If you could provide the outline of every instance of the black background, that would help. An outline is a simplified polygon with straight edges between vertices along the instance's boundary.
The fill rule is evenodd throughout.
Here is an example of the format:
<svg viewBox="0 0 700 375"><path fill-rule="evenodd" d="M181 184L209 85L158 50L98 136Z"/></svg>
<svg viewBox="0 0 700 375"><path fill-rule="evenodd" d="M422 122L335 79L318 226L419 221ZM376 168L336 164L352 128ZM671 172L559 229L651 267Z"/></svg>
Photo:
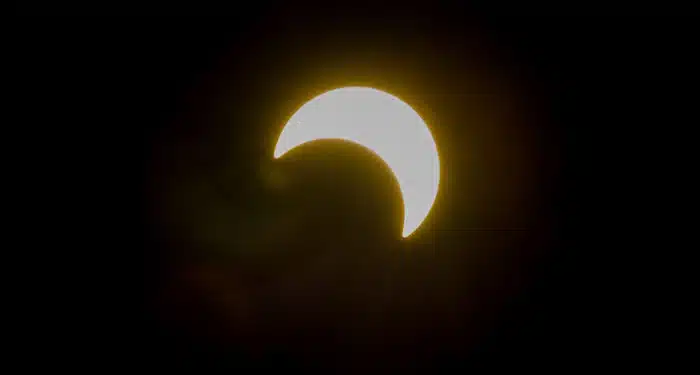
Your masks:
<svg viewBox="0 0 700 375"><path fill-rule="evenodd" d="M669 145L687 125L694 77L692 54L696 20L689 18L553 17L492 17L458 6L409 7L401 11L375 6L324 9L298 5L255 4L247 10L225 12L229 18L19 18L14 33L19 53L18 95L28 100L19 117L29 135L24 158L35 163L28 175L41 175L34 200L45 214L34 225L35 237L52 241L41 264L50 269L32 300L39 301L40 340L67 363L156 370L175 369L309 369L351 373L376 370L425 372L444 369L594 370L605 364L627 366L656 344L654 311L665 304L660 261L671 240L652 241L666 217L656 210L666 202L655 186L672 184ZM440 195L425 225L409 239L399 240L401 205L397 189L383 164L357 147L321 142L278 162L271 160L274 141L285 120L305 101L326 90L352 84L373 86L392 92L411 104L428 122L438 143L443 169ZM277 176L292 185L273 191L263 181ZM87 14L131 13L88 8ZM56 13L81 13L78 7Z"/></svg>

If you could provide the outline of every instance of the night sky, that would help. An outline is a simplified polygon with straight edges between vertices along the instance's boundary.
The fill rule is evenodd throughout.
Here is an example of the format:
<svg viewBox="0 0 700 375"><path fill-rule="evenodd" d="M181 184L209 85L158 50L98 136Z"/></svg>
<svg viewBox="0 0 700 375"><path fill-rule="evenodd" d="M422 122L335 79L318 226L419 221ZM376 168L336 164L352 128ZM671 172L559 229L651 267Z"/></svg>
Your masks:
<svg viewBox="0 0 700 375"><path fill-rule="evenodd" d="M599 370L604 363L624 363L650 329L640 330L636 314L656 303L648 276L650 251L632 244L664 218L643 216L655 209L647 188L658 181L665 165L649 150L658 150L669 127L685 122L674 108L687 106L682 86L690 80L693 19L549 17L490 17L459 6L415 6L399 12L374 6L328 9L263 3L216 18L19 18L14 33L22 57L19 94L31 99L23 114L32 144L38 150L43 208L49 212L35 228L53 241L46 265L59 275L41 288L43 340L71 352L60 361L146 371L188 370L193 372L297 369L332 373L387 372L432 373L442 370ZM411 105L431 128L441 159L441 184L436 203L423 225L408 239L400 239L403 209L398 187L384 162L360 147L337 141L321 141L296 149L282 160L272 160L276 139L287 119L306 101L327 90L350 85L370 86L392 93ZM110 14L109 9L55 8L58 13ZM168 9L154 8L142 13L158 14Z"/></svg>

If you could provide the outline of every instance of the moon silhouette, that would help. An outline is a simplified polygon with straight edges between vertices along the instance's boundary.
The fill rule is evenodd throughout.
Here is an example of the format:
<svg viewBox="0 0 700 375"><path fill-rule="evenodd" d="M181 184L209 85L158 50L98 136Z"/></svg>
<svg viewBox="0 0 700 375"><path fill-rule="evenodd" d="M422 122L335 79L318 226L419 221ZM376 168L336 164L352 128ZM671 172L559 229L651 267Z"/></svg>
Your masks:
<svg viewBox="0 0 700 375"><path fill-rule="evenodd" d="M402 234L404 238L412 234L422 223L430 211L437 195L440 176L440 168L437 148L429 129L421 117L407 104L396 97L380 90L367 87L346 87L329 91L318 96L303 105L289 120L283 129L274 150L274 158L280 158L293 148L315 140L330 139L340 139L358 144L378 155L390 168L399 184L404 206L404 221Z"/></svg>

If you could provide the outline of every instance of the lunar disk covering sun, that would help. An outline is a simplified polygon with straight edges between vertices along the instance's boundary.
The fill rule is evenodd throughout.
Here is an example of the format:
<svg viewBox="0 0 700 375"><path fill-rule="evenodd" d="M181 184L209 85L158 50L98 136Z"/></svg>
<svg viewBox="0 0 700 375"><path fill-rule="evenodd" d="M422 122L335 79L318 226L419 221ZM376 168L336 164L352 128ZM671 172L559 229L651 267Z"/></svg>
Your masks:
<svg viewBox="0 0 700 375"><path fill-rule="evenodd" d="M439 158L436 145L428 127L419 114L407 104L396 97L380 90L367 87L345 87L326 92L307 102L290 118L280 134L274 152L274 159L280 158L292 149L315 140L333 139L349 141L365 147L376 154L389 166L399 185L403 200L404 209L403 238L408 237L420 226L430 211L437 195L440 176Z"/></svg>

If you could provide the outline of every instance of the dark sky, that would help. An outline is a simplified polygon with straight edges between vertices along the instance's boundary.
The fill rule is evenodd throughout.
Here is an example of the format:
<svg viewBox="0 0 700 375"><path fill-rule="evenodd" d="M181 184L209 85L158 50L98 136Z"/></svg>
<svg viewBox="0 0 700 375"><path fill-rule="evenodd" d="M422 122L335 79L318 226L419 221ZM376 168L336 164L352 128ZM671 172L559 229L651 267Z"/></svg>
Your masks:
<svg viewBox="0 0 700 375"><path fill-rule="evenodd" d="M35 148L54 152L35 152L44 181L48 231L57 232L54 255L62 275L42 288L48 340L81 355L77 362L161 371L185 368L191 370L298 369L353 373L382 369L423 373L446 369L598 369L603 363L627 361L644 338L634 315L654 301L645 269L651 253L631 242L662 219L646 215L657 205L648 192L665 168L650 150L660 149L690 101L683 91L695 79L690 51L697 21L684 18L489 17L459 6L416 7L398 12L376 7L325 9L260 4L227 18L78 18L42 17L18 19L14 33L20 53L19 92L31 105L21 108ZM400 239L402 207L398 188L383 162L354 145L322 141L293 152L286 160L272 161L275 140L287 118L304 102L327 90L348 85L367 85L394 93L415 108L432 128L443 166L437 202L423 226L409 239ZM107 15L110 10L76 8ZM81 13L68 7L57 13Z"/></svg>

